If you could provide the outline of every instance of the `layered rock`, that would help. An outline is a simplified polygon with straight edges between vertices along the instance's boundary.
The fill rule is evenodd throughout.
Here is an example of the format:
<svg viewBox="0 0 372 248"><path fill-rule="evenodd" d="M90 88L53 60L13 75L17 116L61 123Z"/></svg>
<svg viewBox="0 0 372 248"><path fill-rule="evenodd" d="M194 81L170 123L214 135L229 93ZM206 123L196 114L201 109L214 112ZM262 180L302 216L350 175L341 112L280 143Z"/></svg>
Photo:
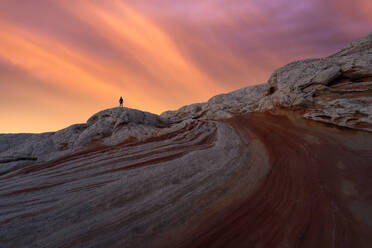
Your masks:
<svg viewBox="0 0 372 248"><path fill-rule="evenodd" d="M199 103L185 106L176 111L168 111L159 116L153 114L126 108L116 108L102 111L94 115L84 124L77 124L54 133L34 134L0 135L0 162L42 160L54 158L95 145L114 145L134 137L140 140L162 134L164 130L160 127L173 123L178 123L190 119L218 120L227 119L237 114L268 111L283 108L291 110L300 111L304 118L350 128L363 130L372 131L372 34L371 34L352 43L344 49L332 56L320 59L309 59L291 63L275 71L270 78L267 83L248 87L229 93L215 96L205 103Z"/></svg>
<svg viewBox="0 0 372 248"><path fill-rule="evenodd" d="M261 113L232 117L226 122L191 120L182 128L154 138L87 150L47 162L33 164L0 176L0 247L191 247L369 247L372 243L371 201L372 187L370 183L372 158L372 140L370 134L313 125L291 117Z"/></svg>
<svg viewBox="0 0 372 248"><path fill-rule="evenodd" d="M227 119L238 113L255 112L261 112L283 108L301 111L304 118L333 124L344 127L372 131L372 34L354 42L338 53L329 57L320 59L309 59L291 63L275 71L270 78L267 83L248 87L226 94L219 95L212 98L206 103L195 104L183 107L176 111L168 111L160 115L175 122L190 118L211 119Z"/></svg>
<svg viewBox="0 0 372 248"><path fill-rule="evenodd" d="M147 138L157 136L182 128L186 124L174 125L171 127L167 127L167 121L154 114L133 109L125 108L114 108L99 112L91 117L86 124L76 124L56 132L52 132L39 134L0 134L0 174L18 168L23 165L36 161L47 161L69 154L94 147L101 146L109 146L124 142L128 140L143 140Z"/></svg>
<svg viewBox="0 0 372 248"><path fill-rule="evenodd" d="M372 34L353 43L338 53L327 58L294 62L274 72L267 83L212 97L208 102L186 106L176 111L165 112L161 116L126 108L108 109L95 114L84 124L74 125L60 131L40 134L0 134L0 247L160 247L284 247L357 247L368 248L372 246L372 175L371 92Z"/></svg>

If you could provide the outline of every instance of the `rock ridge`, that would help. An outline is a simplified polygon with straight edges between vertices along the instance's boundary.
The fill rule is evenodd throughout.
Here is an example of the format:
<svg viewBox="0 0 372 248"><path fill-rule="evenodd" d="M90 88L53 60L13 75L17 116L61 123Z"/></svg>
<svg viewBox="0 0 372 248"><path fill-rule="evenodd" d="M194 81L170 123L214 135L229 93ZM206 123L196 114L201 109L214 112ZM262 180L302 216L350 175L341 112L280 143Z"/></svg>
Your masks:
<svg viewBox="0 0 372 248"><path fill-rule="evenodd" d="M27 163L38 161L46 161L96 146L112 146L130 140L135 140L139 141L151 137L161 135L165 132L170 132L187 124L174 125L173 127L167 127L168 123L158 115L129 108L113 108L98 112L88 119L86 124L76 124L55 132L51 132L38 134L0 134L0 174L17 168Z"/></svg>
<svg viewBox="0 0 372 248"><path fill-rule="evenodd" d="M266 83L250 86L225 94L216 95L206 102L188 105L174 111L167 111L159 115L128 108L114 108L101 111L95 114L83 124L76 124L56 132L37 134L0 134L0 173L23 164L49 160L95 146L110 146L132 140L139 141L158 136L180 129L194 120L222 120L231 118L236 115L254 112L265 112L283 108L293 111L299 111L303 118L347 128L372 132L372 33L353 42L337 53L326 58L312 59L307 59L290 63L274 71Z"/></svg>
<svg viewBox="0 0 372 248"><path fill-rule="evenodd" d="M216 120L230 118L237 113L256 112L261 112L273 110L277 108L286 108L290 110L300 110L304 118L333 124L339 126L372 132L372 32L368 35L355 41L337 53L326 58L312 59L307 59L290 63L276 70L266 83L247 87L225 94L215 96L205 103L199 103L185 106L175 111L166 111L160 116L175 122L191 118L202 119L212 119Z"/></svg>

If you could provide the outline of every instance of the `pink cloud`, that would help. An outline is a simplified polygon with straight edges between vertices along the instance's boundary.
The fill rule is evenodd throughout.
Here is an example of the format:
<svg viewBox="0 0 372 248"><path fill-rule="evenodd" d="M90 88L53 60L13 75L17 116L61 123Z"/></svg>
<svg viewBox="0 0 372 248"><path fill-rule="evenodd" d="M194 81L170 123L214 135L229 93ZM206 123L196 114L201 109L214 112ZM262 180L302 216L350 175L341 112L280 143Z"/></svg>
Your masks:
<svg viewBox="0 0 372 248"><path fill-rule="evenodd" d="M51 130L61 128L67 124L66 120L81 122L94 111L116 104L116 92L126 95L129 106L155 112L178 108L185 104L206 100L215 94L232 90L251 84L264 82L276 68L296 59L326 56L335 52L353 40L371 31L372 17L372 5L369 0L357 0L352 2L344 0L306 0L302 1L290 0L207 0L203 1L143 0L74 1L75 2L42 0L38 1L4 0L0 2L1 45L0 56L1 87L0 96L0 109L6 109L15 118L2 120L1 133L12 127L15 119L27 123L25 112L20 111L22 104L22 94L6 94L24 89L32 93L27 100L33 108L45 109L45 103L39 99L52 99L55 111L48 111L48 118L39 113L37 118L44 120L27 130ZM69 101L73 107L79 103L85 107L71 113L64 111ZM50 118L59 119L51 125L47 123ZM36 128L41 123L45 123L42 128ZM19 126L19 131L26 130Z"/></svg>

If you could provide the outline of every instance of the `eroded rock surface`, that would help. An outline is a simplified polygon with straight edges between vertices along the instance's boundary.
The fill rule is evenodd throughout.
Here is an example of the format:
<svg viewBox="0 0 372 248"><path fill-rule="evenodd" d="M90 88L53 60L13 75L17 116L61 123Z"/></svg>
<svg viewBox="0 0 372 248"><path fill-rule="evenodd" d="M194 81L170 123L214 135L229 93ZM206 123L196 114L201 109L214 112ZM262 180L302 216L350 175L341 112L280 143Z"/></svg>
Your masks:
<svg viewBox="0 0 372 248"><path fill-rule="evenodd" d="M223 119L230 118L237 113L256 112L262 112L279 108L302 111L305 118L351 128L372 131L372 32L371 34L354 42L338 53L327 58L303 60L291 63L275 71L270 78L267 83L248 87L226 94L219 95L212 98L206 103L201 103L183 107L176 111L168 111L160 115L173 121L178 121L190 118L213 119Z"/></svg>
<svg viewBox="0 0 372 248"><path fill-rule="evenodd" d="M311 247L372 247L372 108L372 34L353 43L338 53L327 58L298 61L285 66L274 72L268 82L213 97L207 102L186 106L176 111L167 111L160 116L127 108L108 109L95 114L84 124L77 124L56 132L37 134L0 134L0 248L109 247L150 248L185 247L262 247L266 248Z"/></svg>
<svg viewBox="0 0 372 248"><path fill-rule="evenodd" d="M142 140L147 138L161 135L183 127L185 123L169 126L168 121L154 114L133 109L125 108L114 108L99 112L91 117L86 124L77 124L55 132L36 134L0 134L0 174L19 167L20 164L26 164L35 161L47 161L69 154L97 146L109 146L114 145L131 140Z"/></svg>
<svg viewBox="0 0 372 248"><path fill-rule="evenodd" d="M372 134L315 125L297 117L265 113L235 116L225 122L192 120L182 128L158 137L88 150L63 157L53 161L33 164L0 176L0 247L262 247L370 247L372 243L372 230L370 214L372 210L372 186L370 182L372 167Z"/></svg>
<svg viewBox="0 0 372 248"><path fill-rule="evenodd" d="M243 177L239 183L246 188L239 194L243 196L249 194L267 171L267 157L260 153L252 154L255 148L249 149L228 124L199 121L192 121L183 128L143 142L137 141L80 153L47 163L39 163L8 174L1 178L0 186L1 210L0 221L1 227L0 244L13 247L141 247L146 244L150 246L152 239L170 224L175 225L181 224L219 197L209 193L219 191L226 181L250 170L256 174L255 178ZM260 155L260 164L255 162ZM223 190L234 192L233 188Z"/></svg>

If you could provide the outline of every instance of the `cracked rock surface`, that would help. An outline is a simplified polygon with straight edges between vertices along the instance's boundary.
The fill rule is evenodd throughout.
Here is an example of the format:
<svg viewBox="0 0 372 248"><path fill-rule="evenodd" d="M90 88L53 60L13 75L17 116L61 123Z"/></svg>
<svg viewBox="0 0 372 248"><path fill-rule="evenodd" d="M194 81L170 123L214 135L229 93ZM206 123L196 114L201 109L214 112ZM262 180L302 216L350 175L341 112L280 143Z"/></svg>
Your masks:
<svg viewBox="0 0 372 248"><path fill-rule="evenodd" d="M275 71L270 78L267 83L248 87L226 94L219 95L212 98L206 103L199 103L183 107L176 111L168 111L160 115L174 121L178 121L190 118L211 119L223 119L230 118L237 113L256 112L262 112L279 108L284 108L292 110L299 110L303 112L303 117L308 119L335 124L339 126L368 131L372 131L372 110L371 106L372 96L372 33L354 42L336 54L326 58L316 59L308 59L291 63Z"/></svg>

